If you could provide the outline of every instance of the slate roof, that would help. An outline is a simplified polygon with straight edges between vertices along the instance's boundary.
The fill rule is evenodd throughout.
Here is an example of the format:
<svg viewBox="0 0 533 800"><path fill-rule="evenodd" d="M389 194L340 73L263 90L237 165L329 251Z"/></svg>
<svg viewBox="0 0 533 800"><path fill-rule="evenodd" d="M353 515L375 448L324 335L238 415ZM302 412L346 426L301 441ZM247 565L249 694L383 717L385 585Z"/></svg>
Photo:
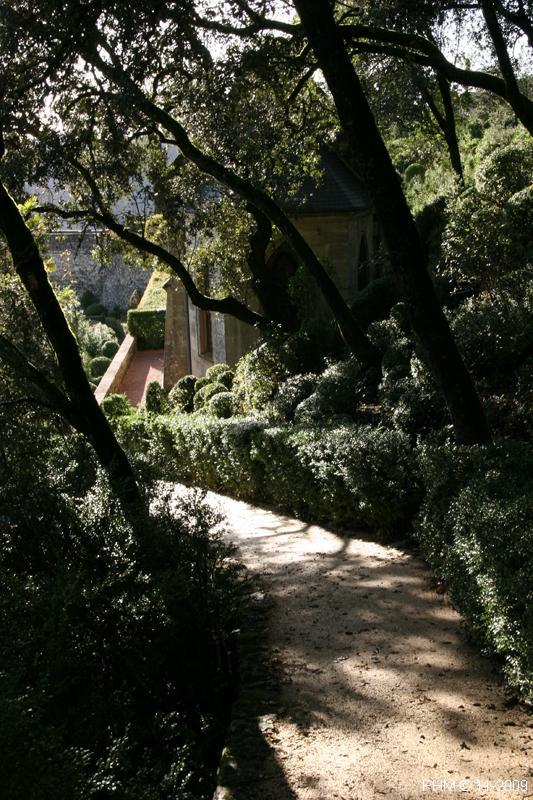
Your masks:
<svg viewBox="0 0 533 800"><path fill-rule="evenodd" d="M321 154L321 161L320 166L323 173L322 177L316 182L310 177L305 178L301 188L298 193L283 204L286 210L296 213L322 213L360 211L370 208L371 204L366 188L362 182L346 163L334 152L329 149L324 149Z"/></svg>

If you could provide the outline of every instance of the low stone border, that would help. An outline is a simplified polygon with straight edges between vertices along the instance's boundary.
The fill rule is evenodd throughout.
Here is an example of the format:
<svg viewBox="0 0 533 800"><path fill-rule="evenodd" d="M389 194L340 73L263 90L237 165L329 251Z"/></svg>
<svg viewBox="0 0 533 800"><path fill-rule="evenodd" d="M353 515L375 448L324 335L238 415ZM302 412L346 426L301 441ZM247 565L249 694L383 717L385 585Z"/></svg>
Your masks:
<svg viewBox="0 0 533 800"><path fill-rule="evenodd" d="M128 334L123 341L120 347L100 381L95 391L95 396L99 405L106 396L116 391L120 385L137 350L137 345L136 338Z"/></svg>

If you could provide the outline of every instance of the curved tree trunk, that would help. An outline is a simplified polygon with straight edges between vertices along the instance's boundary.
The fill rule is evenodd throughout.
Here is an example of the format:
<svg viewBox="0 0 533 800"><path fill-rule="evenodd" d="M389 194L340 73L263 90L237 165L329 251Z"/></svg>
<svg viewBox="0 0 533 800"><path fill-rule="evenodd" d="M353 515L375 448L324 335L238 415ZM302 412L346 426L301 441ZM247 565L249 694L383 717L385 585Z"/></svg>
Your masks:
<svg viewBox="0 0 533 800"><path fill-rule="evenodd" d="M0 229L6 238L15 268L33 303L56 355L62 378L72 407L77 414L69 420L78 419L77 428L88 437L100 462L109 475L111 485L118 496L128 504L141 505L141 498L135 476L127 457L118 442L105 415L97 402L84 372L78 347L49 281L42 259L34 239L14 201L0 181Z"/></svg>
<svg viewBox="0 0 533 800"><path fill-rule="evenodd" d="M393 269L401 294L407 305L413 329L425 350L432 373L447 403L457 440L468 445L490 441L490 434L481 403L471 378L459 353L428 273L425 253L395 170L375 122L371 110L336 23L328 0L295 0L295 5L309 40L332 95L353 156L359 163L380 220Z"/></svg>

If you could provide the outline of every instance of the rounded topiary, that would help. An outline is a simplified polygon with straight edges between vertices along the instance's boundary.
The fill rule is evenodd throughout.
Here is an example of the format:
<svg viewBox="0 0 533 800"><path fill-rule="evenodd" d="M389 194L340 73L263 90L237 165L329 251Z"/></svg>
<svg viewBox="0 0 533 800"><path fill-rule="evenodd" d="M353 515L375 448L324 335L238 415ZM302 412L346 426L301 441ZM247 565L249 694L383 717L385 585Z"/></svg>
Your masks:
<svg viewBox="0 0 533 800"><path fill-rule="evenodd" d="M216 378L216 382L226 386L227 390L231 390L233 386L234 377L234 373L231 369L227 369L219 373Z"/></svg>
<svg viewBox="0 0 533 800"><path fill-rule="evenodd" d="M205 375L212 383L218 381L218 376L230 370L229 364L224 363L216 363L207 369Z"/></svg>
<svg viewBox="0 0 533 800"><path fill-rule="evenodd" d="M91 318L101 319L105 318L107 314L107 310L101 303L95 303L88 306L85 311L86 315Z"/></svg>
<svg viewBox="0 0 533 800"><path fill-rule="evenodd" d="M133 409L133 408L125 394L109 394L102 401L101 406L108 416L123 416L130 413Z"/></svg>
<svg viewBox="0 0 533 800"><path fill-rule="evenodd" d="M409 182L417 177L424 177L425 169L423 165L418 163L412 163L406 168L403 176L405 182Z"/></svg>
<svg viewBox="0 0 533 800"><path fill-rule="evenodd" d="M207 405L207 410L212 415L219 418L228 418L234 415L236 406L236 398L233 392L225 391L212 395Z"/></svg>
<svg viewBox="0 0 533 800"><path fill-rule="evenodd" d="M151 381L148 385L145 398L145 408L147 412L158 414L168 413L169 407L167 396L160 383L156 381Z"/></svg>
<svg viewBox="0 0 533 800"><path fill-rule="evenodd" d="M90 374L93 379L98 379L102 377L111 363L111 359L105 356L97 356L90 361Z"/></svg>
<svg viewBox="0 0 533 800"><path fill-rule="evenodd" d="M196 379L195 386L195 393L198 393L203 387L211 384L212 382L206 375L201 377L200 377Z"/></svg>
<svg viewBox="0 0 533 800"><path fill-rule="evenodd" d="M193 410L193 402L195 390L196 378L194 375L186 375L179 379L168 395L168 401L171 408L180 412L189 412Z"/></svg>
<svg viewBox="0 0 533 800"><path fill-rule="evenodd" d="M99 303L99 299L93 292L89 290L85 290L82 294L80 299L80 303L83 309L87 309L90 306Z"/></svg>
<svg viewBox="0 0 533 800"><path fill-rule="evenodd" d="M115 334L117 338L119 343L120 343L124 340L125 336L124 326L123 325L118 318L112 316L108 316L103 320L107 326L112 329Z"/></svg>
<svg viewBox="0 0 533 800"><path fill-rule="evenodd" d="M112 359L117 352L119 348L118 342L115 340L109 340L104 343L102 349L102 355Z"/></svg>
<svg viewBox="0 0 533 800"><path fill-rule="evenodd" d="M196 392L194 398L194 409L198 410L205 407L211 398L215 395L223 392L227 393L227 388L219 383L209 383Z"/></svg>

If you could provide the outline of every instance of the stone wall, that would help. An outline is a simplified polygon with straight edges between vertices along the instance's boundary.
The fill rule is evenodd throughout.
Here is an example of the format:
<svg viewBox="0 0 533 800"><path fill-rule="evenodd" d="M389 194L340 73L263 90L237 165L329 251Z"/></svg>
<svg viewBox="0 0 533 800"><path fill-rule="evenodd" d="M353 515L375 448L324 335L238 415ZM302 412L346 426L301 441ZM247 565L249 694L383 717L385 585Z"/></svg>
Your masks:
<svg viewBox="0 0 533 800"><path fill-rule="evenodd" d="M52 276L53 281L61 286L72 286L80 298L84 291L91 291L105 307L111 310L116 307L124 311L128 306L128 302L134 289L143 292L152 271L127 266L120 255L114 255L110 266L99 264L91 254L96 245L96 239L94 233L87 233L81 241L78 231L64 231L52 237L49 249L49 255L56 265L56 269Z"/></svg>

